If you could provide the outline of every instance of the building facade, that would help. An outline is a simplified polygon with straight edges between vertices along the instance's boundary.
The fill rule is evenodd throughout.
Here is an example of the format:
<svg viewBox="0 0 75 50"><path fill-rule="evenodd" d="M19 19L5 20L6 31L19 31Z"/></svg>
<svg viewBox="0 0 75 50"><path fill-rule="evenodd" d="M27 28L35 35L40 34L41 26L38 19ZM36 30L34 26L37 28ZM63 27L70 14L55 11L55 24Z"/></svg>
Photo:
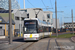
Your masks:
<svg viewBox="0 0 75 50"><path fill-rule="evenodd" d="M27 12L27 18L36 18L36 14L37 14L37 18L43 21L50 23L52 26L52 17L53 13L49 11L44 11L40 8L30 8L26 9L20 9L20 11L24 11Z"/></svg>
<svg viewBox="0 0 75 50"><path fill-rule="evenodd" d="M66 22L68 23L64 23L64 27L71 28L72 28L72 22ZM75 29L75 22L73 22L73 25Z"/></svg>
<svg viewBox="0 0 75 50"><path fill-rule="evenodd" d="M0 13L0 36L4 36L4 37L9 35L9 13ZM14 18L14 14L12 14L12 35L14 35L15 25Z"/></svg>
<svg viewBox="0 0 75 50"><path fill-rule="evenodd" d="M12 11L12 35L14 36L16 31L17 32L20 34L20 24L21 26L21 33L23 33L23 28L24 22L24 18L27 18L27 13L24 11L20 11L17 9L16 9ZM1 32L0 34L2 37L2 35L6 37L10 36L9 35L9 10L0 10L0 33L1 31L1 30L5 30L4 31L3 35ZM5 11L5 12L4 13L4 11ZM20 19L21 19L21 20L20 21Z"/></svg>
<svg viewBox="0 0 75 50"><path fill-rule="evenodd" d="M56 28L56 19L54 17L53 20L53 27ZM57 24L57 28L60 29L60 26L59 19L57 19Z"/></svg>
<svg viewBox="0 0 75 50"><path fill-rule="evenodd" d="M44 17L45 21L50 23L52 26L53 23L53 19L52 21L53 17L53 13L50 11L44 11Z"/></svg>
<svg viewBox="0 0 75 50"><path fill-rule="evenodd" d="M21 26L21 32L23 33L24 20L26 17L27 19L27 13L24 11L20 11L16 9L11 13L14 13L14 17L15 25L15 31L18 32L20 31L20 24ZM21 17L21 21L20 19Z"/></svg>

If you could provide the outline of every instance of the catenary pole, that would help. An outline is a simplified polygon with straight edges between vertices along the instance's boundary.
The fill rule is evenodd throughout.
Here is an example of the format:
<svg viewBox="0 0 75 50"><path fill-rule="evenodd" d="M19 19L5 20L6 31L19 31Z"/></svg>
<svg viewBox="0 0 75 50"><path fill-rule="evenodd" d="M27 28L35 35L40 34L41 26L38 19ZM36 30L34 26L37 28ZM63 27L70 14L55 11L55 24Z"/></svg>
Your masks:
<svg viewBox="0 0 75 50"><path fill-rule="evenodd" d="M25 8L25 0L24 1L24 10Z"/></svg>
<svg viewBox="0 0 75 50"><path fill-rule="evenodd" d="M12 24L11 13L11 0L9 0L9 44L13 43L12 42Z"/></svg>
<svg viewBox="0 0 75 50"><path fill-rule="evenodd" d="M21 13L20 16L20 37L21 35L21 27L22 29L21 25L22 27L21 22Z"/></svg>
<svg viewBox="0 0 75 50"><path fill-rule="evenodd" d="M56 23L56 34L58 38L58 33L57 30L58 32L57 27L57 4L56 0L55 1L55 11Z"/></svg>
<svg viewBox="0 0 75 50"><path fill-rule="evenodd" d="M72 32L74 35L74 30L73 19L73 9L71 10L72 16Z"/></svg>

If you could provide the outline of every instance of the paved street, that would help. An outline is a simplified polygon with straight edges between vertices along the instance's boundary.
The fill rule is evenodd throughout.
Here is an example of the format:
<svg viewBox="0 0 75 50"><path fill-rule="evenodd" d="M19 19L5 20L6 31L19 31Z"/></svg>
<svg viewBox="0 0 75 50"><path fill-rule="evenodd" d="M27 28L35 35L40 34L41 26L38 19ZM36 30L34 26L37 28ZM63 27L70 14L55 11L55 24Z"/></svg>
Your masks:
<svg viewBox="0 0 75 50"><path fill-rule="evenodd" d="M49 38L45 38L47 39L43 39L35 43L26 49L27 50L74 50L75 48L75 43L71 42L70 39L61 39L51 38L53 39ZM50 41L49 42L49 40L50 40Z"/></svg>
<svg viewBox="0 0 75 50"><path fill-rule="evenodd" d="M55 38L44 38L38 41L32 42L33 41L28 42L30 41L27 42L23 41L23 38L21 38L13 40L13 44L10 45L7 43L0 44L0 50L74 50L75 48L75 43L73 42L68 38L57 38L59 39Z"/></svg>
<svg viewBox="0 0 75 50"><path fill-rule="evenodd" d="M9 38L4 38L6 39L0 39L0 44L7 43L9 42ZM22 41L23 37L13 37L12 40L15 41Z"/></svg>

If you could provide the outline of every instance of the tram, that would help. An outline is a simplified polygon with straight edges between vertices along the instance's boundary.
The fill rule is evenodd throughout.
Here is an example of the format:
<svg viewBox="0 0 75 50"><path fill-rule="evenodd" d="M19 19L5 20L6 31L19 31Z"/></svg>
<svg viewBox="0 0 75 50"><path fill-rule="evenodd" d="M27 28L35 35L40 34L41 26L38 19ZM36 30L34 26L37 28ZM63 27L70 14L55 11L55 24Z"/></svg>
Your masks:
<svg viewBox="0 0 75 50"><path fill-rule="evenodd" d="M24 38L25 41L32 40L38 40L42 38L51 36L52 32L51 31L51 25L45 22L40 20L37 18L30 18L32 19L28 18L25 18L24 21L23 33L24 35L23 34Z"/></svg>

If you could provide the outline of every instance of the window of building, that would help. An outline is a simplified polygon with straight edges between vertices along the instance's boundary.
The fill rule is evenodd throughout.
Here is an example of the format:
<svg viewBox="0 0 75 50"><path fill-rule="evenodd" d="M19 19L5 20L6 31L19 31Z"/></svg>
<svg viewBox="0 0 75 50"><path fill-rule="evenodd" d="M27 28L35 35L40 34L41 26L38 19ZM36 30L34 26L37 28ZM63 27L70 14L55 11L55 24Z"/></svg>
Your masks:
<svg viewBox="0 0 75 50"><path fill-rule="evenodd" d="M21 20L24 20L24 17L21 17Z"/></svg>
<svg viewBox="0 0 75 50"><path fill-rule="evenodd" d="M51 23L53 23L53 20L51 18Z"/></svg>
<svg viewBox="0 0 75 50"><path fill-rule="evenodd" d="M29 18L29 14L27 14L27 18Z"/></svg>
<svg viewBox="0 0 75 50"><path fill-rule="evenodd" d="M49 20L46 21L49 22Z"/></svg>
<svg viewBox="0 0 75 50"><path fill-rule="evenodd" d="M19 20L19 17L15 17L15 20Z"/></svg>
<svg viewBox="0 0 75 50"><path fill-rule="evenodd" d="M50 14L47 14L47 18L50 18Z"/></svg>
<svg viewBox="0 0 75 50"><path fill-rule="evenodd" d="M69 26L70 28L70 25Z"/></svg>
<svg viewBox="0 0 75 50"><path fill-rule="evenodd" d="M45 21L44 19L43 21Z"/></svg>
<svg viewBox="0 0 75 50"><path fill-rule="evenodd" d="M27 10L21 10L19 11L23 11L27 12Z"/></svg>
<svg viewBox="0 0 75 50"><path fill-rule="evenodd" d="M27 12L27 10L24 11Z"/></svg>
<svg viewBox="0 0 75 50"><path fill-rule="evenodd" d="M2 29L2 26L0 26L0 29Z"/></svg>

